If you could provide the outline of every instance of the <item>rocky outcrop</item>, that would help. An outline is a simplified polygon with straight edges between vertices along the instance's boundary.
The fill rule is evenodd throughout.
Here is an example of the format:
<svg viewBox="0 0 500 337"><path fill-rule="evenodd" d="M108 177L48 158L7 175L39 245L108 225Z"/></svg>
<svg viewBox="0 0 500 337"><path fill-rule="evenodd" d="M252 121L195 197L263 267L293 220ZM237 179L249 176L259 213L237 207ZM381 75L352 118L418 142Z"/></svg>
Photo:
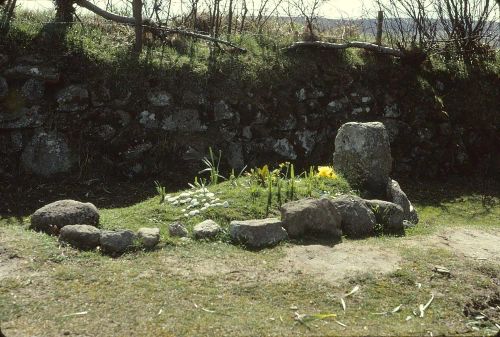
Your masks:
<svg viewBox="0 0 500 337"><path fill-rule="evenodd" d="M392 166L392 160L388 134L383 124L379 122L360 123L354 122L350 122L341 126L335 139L335 152L333 158L335 168L342 173L345 178L349 181L351 185L359 188L369 196L378 197L384 197L386 185Z"/></svg>
<svg viewBox="0 0 500 337"><path fill-rule="evenodd" d="M284 240L288 237L287 233L283 227L281 221L275 218L269 218L265 219L240 221L231 221L229 230L231 238L234 242L240 243L249 248L258 249L275 245Z"/></svg>
<svg viewBox="0 0 500 337"><path fill-rule="evenodd" d="M338 210L329 199L324 198L320 199L315 199L309 198L296 201L289 202L283 205L281 209L281 221L290 238L300 238L307 234L310 235L333 241L340 241L342 232L341 227L342 217Z"/></svg>
<svg viewBox="0 0 500 337"><path fill-rule="evenodd" d="M55 234L59 232L64 227L68 225L83 225L99 226L99 213L96 207L90 203L84 203L73 200L60 200L46 205L34 212L31 218L30 228L34 230L41 231L48 233Z"/></svg>

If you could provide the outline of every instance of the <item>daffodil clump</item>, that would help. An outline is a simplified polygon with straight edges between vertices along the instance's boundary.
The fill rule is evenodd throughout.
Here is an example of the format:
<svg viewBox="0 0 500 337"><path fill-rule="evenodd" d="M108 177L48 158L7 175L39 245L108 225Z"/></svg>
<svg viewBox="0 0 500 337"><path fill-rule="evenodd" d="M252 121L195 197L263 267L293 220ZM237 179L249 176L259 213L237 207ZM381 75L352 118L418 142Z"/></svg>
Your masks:
<svg viewBox="0 0 500 337"><path fill-rule="evenodd" d="M316 175L318 177L322 177L332 179L337 179L338 177L338 176L334 170L333 167L329 166L319 166L318 169L318 171Z"/></svg>

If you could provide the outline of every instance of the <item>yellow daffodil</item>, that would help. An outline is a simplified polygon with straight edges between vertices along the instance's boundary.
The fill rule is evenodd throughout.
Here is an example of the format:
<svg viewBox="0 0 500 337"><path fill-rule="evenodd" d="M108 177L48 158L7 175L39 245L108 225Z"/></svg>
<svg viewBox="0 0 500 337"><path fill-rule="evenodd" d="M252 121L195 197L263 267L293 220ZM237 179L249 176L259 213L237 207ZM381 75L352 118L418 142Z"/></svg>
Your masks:
<svg viewBox="0 0 500 337"><path fill-rule="evenodd" d="M323 177L332 179L336 179L337 177L337 175L334 170L333 167L327 166L319 166L317 176L319 177Z"/></svg>

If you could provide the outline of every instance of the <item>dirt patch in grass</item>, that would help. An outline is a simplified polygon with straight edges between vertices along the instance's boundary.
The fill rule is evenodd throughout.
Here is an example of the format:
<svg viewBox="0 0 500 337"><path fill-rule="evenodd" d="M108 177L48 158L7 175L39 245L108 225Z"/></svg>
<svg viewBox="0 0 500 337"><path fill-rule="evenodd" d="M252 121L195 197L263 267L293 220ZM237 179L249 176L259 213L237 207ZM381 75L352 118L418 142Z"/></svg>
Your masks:
<svg viewBox="0 0 500 337"><path fill-rule="evenodd" d="M293 246L286 249L286 257L280 261L289 272L297 274L306 274L316 279L328 282L337 282L345 279L358 273L387 273L395 270L401 260L399 254L372 244L363 244L359 242L345 242L332 247L320 245Z"/></svg>
<svg viewBox="0 0 500 337"><path fill-rule="evenodd" d="M20 274L24 267L24 260L20 258L17 254L9 250L5 247L0 246L0 280Z"/></svg>
<svg viewBox="0 0 500 337"><path fill-rule="evenodd" d="M415 244L416 243L421 244L423 243L425 247L440 248L446 248L452 250L455 254L475 259L486 260L493 262L500 263L500 232L488 232L479 230L465 229L458 229L454 230L448 230L439 234L423 238L416 241L412 239L407 243Z"/></svg>

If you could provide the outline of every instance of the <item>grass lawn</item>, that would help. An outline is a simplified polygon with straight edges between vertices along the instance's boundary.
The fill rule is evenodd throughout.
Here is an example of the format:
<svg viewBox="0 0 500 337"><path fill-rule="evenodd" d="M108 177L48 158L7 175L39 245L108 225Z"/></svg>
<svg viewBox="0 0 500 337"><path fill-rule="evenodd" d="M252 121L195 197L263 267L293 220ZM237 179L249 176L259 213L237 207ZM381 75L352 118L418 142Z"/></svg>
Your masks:
<svg viewBox="0 0 500 337"><path fill-rule="evenodd" d="M27 230L28 218L5 216L0 219L0 320L2 332L7 336L262 336L399 335L496 335L500 321L500 254L496 243L500 237L500 199L494 193L486 197L466 189L453 192L428 185L423 193L420 185L410 186L408 193L419 211L420 223L403 237L381 236L357 241L347 240L333 247L291 242L256 252L232 245L224 235L216 242L185 241L168 237L168 223L183 219L189 228L204 218L212 218L225 227L232 219L266 216L267 187L252 187L247 177L207 188L222 202L229 201L229 207L214 207L193 217L185 218L183 207L160 203L154 192L143 201L124 207L101 208L101 221L104 228L137 228L145 226L161 227L163 244L155 251L130 253L118 258L103 256L97 252L82 252L58 245L57 238ZM314 185L312 194L349 192L349 187L342 180L334 181L325 180ZM305 178L295 184L297 197L309 194ZM277 214L278 201L274 190L269 216ZM452 275L434 272L435 265L446 267ZM419 307L432 299L422 318ZM355 287L360 290L345 297Z"/></svg>

